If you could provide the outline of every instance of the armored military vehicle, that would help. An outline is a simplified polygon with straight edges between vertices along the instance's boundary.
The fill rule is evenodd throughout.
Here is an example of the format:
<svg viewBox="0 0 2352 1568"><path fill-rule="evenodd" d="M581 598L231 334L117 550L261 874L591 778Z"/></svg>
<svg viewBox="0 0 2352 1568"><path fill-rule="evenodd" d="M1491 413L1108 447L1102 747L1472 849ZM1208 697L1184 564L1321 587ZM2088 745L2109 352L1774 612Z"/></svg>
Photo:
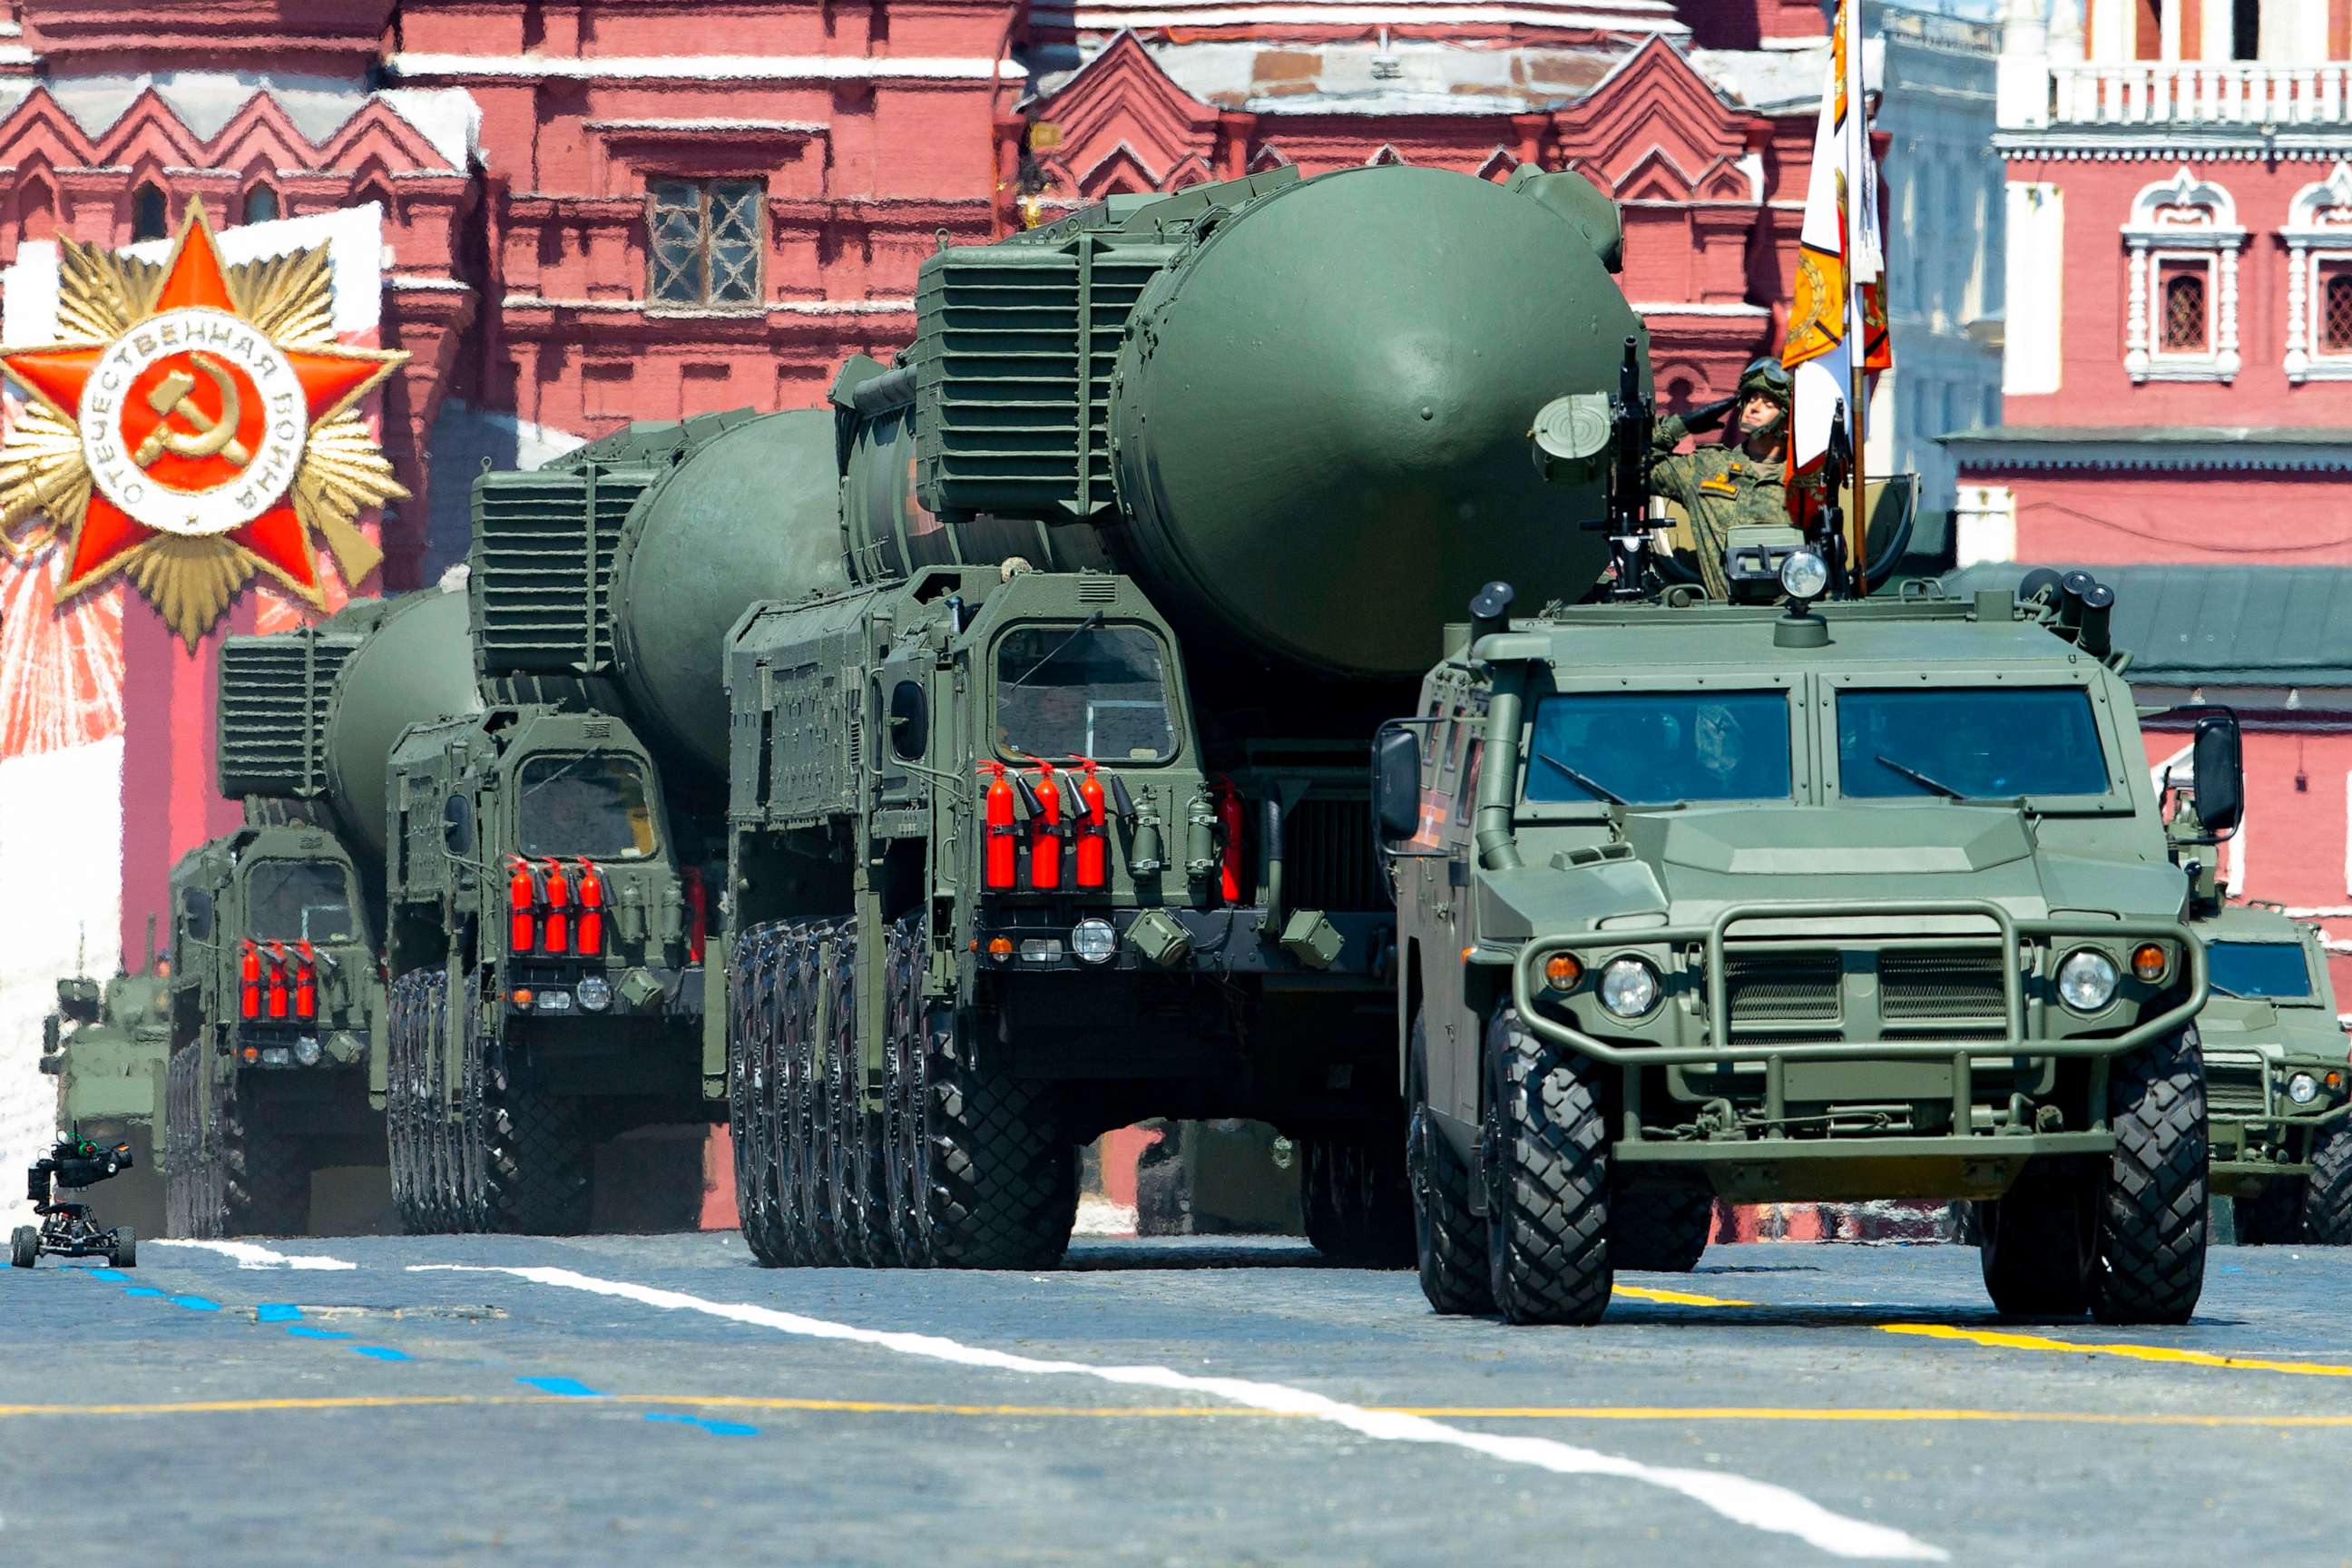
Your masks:
<svg viewBox="0 0 2352 1568"><path fill-rule="evenodd" d="M2239 1244L2352 1243L2352 1076L2326 956L2315 928L2272 907L2237 905L2200 911L2194 925L2207 950L2210 994L2197 1020L2208 1077L2212 1191L2231 1200L2235 1237Z"/></svg>
<svg viewBox="0 0 2352 1568"><path fill-rule="evenodd" d="M170 1034L167 994L168 967L154 952L152 928L147 962L138 973L122 973L104 982L81 974L58 981L57 1009L44 1018L39 1071L59 1079L59 1126L108 1148L128 1143L135 1162L109 1189L109 1212L141 1232L162 1235L165 1219L164 1188L155 1160L169 1137L163 1079Z"/></svg>
<svg viewBox="0 0 2352 1568"><path fill-rule="evenodd" d="M388 1157L383 1112L394 1091L389 1072L383 944L387 760L394 740L410 722L476 706L463 596L434 590L394 600L359 600L320 624L287 633L226 638L220 656L216 763L221 795L246 803L247 825L185 854L173 871L171 1134L163 1163L173 1233L198 1236L298 1233L307 1226L312 1172L324 1165L383 1164Z"/></svg>
<svg viewBox="0 0 2352 1568"><path fill-rule="evenodd" d="M1972 1199L1986 1283L2003 1312L2183 1321L2199 1298L2207 1237L2206 1085L2193 1019L2208 997L2204 951L2186 924L2188 880L2170 855L2131 696L2105 646L2111 592L2084 577L1973 595L1818 603L1831 571L1811 550L1734 535L1734 587L1790 605L1697 602L1686 592L1509 618L1507 589L1482 594L1407 721L1376 742L1378 825L1400 896L1399 1060L1409 1102L1421 1282L1440 1312L1500 1311L1509 1321L1591 1323L1607 1306L1616 1268L1689 1268L1706 1246L1709 1200ZM2217 710L2196 719L2197 812L2209 837L2234 827L2240 796L2235 721Z"/></svg>
<svg viewBox="0 0 2352 1568"><path fill-rule="evenodd" d="M1609 388L1638 321L1610 278L1621 249L1615 210L1579 176L1523 171L1506 187L1437 171L1388 165L1300 180L1289 170L1162 196L1120 197L995 245L943 248L921 268L916 342L890 366L859 356L835 381L844 562L750 612L731 637L727 954L731 1110L745 1233L763 1261L1048 1267L1062 1257L1073 1220L1073 1146L1145 1115L1256 1118L1296 1140L1308 1190L1332 1195L1320 1239L1342 1256L1403 1261L1402 1106L1387 1062L1395 925L1372 854L1364 763L1376 718L1407 698L1439 625L1496 559L1520 563L1538 591L1580 593L1599 573L1604 542L1559 521L1574 494L1546 484L1526 457L1530 419L1560 393Z"/></svg>
<svg viewBox="0 0 2352 1568"><path fill-rule="evenodd" d="M839 581L831 418L811 411L757 418L745 412L634 426L534 471L485 473L476 483L467 595L483 710L411 729L391 757L392 855L388 876L395 1105L391 1135L400 1168L436 1173L401 1184L408 1227L576 1232L590 1221L592 1146L636 1127L706 1121L724 1112L724 1031L705 1033L708 940L722 855L728 718L719 665L727 631L757 597L795 583Z"/></svg>
<svg viewBox="0 0 2352 1568"><path fill-rule="evenodd" d="M1356 1206L1330 1191L1306 1193L1296 1144L1265 1123L1223 1119L1209 1121L1157 1121L1148 1124L1161 1135L1143 1150L1137 1166L1137 1232L1139 1236L1310 1235Z"/></svg>

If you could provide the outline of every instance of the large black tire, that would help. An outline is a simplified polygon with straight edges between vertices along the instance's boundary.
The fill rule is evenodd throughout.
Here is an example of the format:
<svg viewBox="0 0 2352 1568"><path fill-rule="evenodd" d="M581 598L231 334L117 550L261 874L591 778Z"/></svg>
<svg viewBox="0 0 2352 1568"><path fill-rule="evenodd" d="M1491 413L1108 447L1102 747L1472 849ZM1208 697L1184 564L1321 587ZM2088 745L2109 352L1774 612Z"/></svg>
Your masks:
<svg viewBox="0 0 2352 1568"><path fill-rule="evenodd" d="M218 1132L213 1125L208 1100L202 1089L203 1046L195 1040L177 1044L168 1060L166 1073L166 1127L163 1162L167 1233L177 1237L216 1239L226 1223L226 1196L220 1165L215 1154Z"/></svg>
<svg viewBox="0 0 2352 1568"><path fill-rule="evenodd" d="M2291 1246L2304 1240L2304 1222L2308 1184L2304 1178L2271 1180L2253 1197L2236 1197L2231 1200L2233 1227L2236 1244L2245 1246Z"/></svg>
<svg viewBox="0 0 2352 1568"><path fill-rule="evenodd" d="M921 994L921 916L915 914L890 928L886 976L887 1047L883 1150L884 1202L893 1239L893 1253L900 1267L927 1268L934 1264L934 1169L927 1011Z"/></svg>
<svg viewBox="0 0 2352 1568"><path fill-rule="evenodd" d="M869 1113L867 1077L857 1038L858 952L854 921L842 921L824 932L831 1007L824 1037L827 1055L831 1163L829 1184L835 1194L836 1222L844 1261L855 1267L892 1267L897 1260L886 1200L880 1119Z"/></svg>
<svg viewBox="0 0 2352 1568"><path fill-rule="evenodd" d="M2340 1122L2319 1135L2312 1153L2313 1173L2307 1179L2303 1226L2307 1240L2315 1245L2352 1246L2352 1123Z"/></svg>
<svg viewBox="0 0 2352 1568"><path fill-rule="evenodd" d="M1411 1029L1407 1070L1409 1114L1407 1156L1416 1263L1421 1288L1433 1310L1442 1315L1483 1314L1496 1310L1489 1283L1485 1221L1472 1210L1471 1169L1433 1121L1429 1102L1426 1037L1424 1021L1416 1015Z"/></svg>
<svg viewBox="0 0 2352 1568"><path fill-rule="evenodd" d="M39 1255L39 1232L33 1226L17 1226L12 1233L11 1256L12 1266L20 1268L32 1268L36 1264Z"/></svg>
<svg viewBox="0 0 2352 1568"><path fill-rule="evenodd" d="M1415 1264L1413 1220L1404 1140L1393 1126L1342 1137L1311 1136L1297 1140L1300 1152L1304 1227L1310 1242L1328 1258L1361 1268L1404 1268Z"/></svg>
<svg viewBox="0 0 2352 1568"><path fill-rule="evenodd" d="M394 1207L405 1233L413 1235L442 1234L459 1228L462 1216L446 1184L437 1128L446 1116L440 1086L441 1031L448 1026L447 970L437 967L404 974L391 985L387 1035L387 1085L386 1119L387 1161Z"/></svg>
<svg viewBox="0 0 2352 1568"><path fill-rule="evenodd" d="M509 1047L493 1050L480 1075L484 1134L479 1181L490 1229L511 1234L576 1235L587 1230L593 1212L593 1142L577 1101L548 1094L537 1086L528 1063Z"/></svg>
<svg viewBox="0 0 2352 1568"><path fill-rule="evenodd" d="M2096 1258L2093 1273L2093 1313L2100 1322L2117 1324L2177 1324L2188 1322L2201 1291L2209 1233L2207 1103L2200 1043L2193 1026L2116 1061L2110 1068L2109 1110L2116 1139L2099 1206Z"/></svg>
<svg viewBox="0 0 2352 1568"><path fill-rule="evenodd" d="M825 924L803 924L790 928L785 961L784 1041L790 1057L790 1131L787 1134L796 1195L793 1206L802 1252L809 1267L840 1267L845 1262L835 1182L833 1084L828 1022L822 1013Z"/></svg>
<svg viewBox="0 0 2352 1568"><path fill-rule="evenodd" d="M730 1123L739 1215L745 1241L761 1265L779 1268L794 1263L778 1180L782 1153L777 1088L777 963L781 931L773 923L750 928L738 939L730 954L729 1058Z"/></svg>
<svg viewBox="0 0 2352 1568"><path fill-rule="evenodd" d="M1622 1270L1686 1273L1695 1268L1705 1252L1714 1223L1715 1201L1712 1188L1704 1183L1681 1183L1618 1187L1611 1195L1610 1244L1613 1268Z"/></svg>
<svg viewBox="0 0 2352 1568"><path fill-rule="evenodd" d="M1505 1005L1489 1023L1484 1054L1486 1089L1482 1158L1487 1183L1487 1244L1490 1292L1505 1321L1514 1323L1590 1325L1601 1319L1612 1292L1609 1144L1594 1064L1581 1056L1557 1050L1524 1028L1515 1009Z"/></svg>
<svg viewBox="0 0 2352 1568"><path fill-rule="evenodd" d="M131 1269L136 1268L137 1259L135 1230L130 1226L117 1226L114 1232L114 1244L109 1254L110 1265L119 1269Z"/></svg>
<svg viewBox="0 0 2352 1568"><path fill-rule="evenodd" d="M2079 1317L2090 1309L2102 1175L2101 1168L2054 1161L2030 1161L2003 1198L1973 1205L1982 1278L1997 1310L2006 1316L2027 1318Z"/></svg>
<svg viewBox="0 0 2352 1568"><path fill-rule="evenodd" d="M969 1014L943 1005L931 1008L929 1026L929 1080L923 1110L930 1149L929 1256L940 1266L967 1268L1038 1270L1057 1268L1066 1255L1076 1215L1077 1191L1076 1153L1061 1133L1050 1089L1007 1076L977 1058L975 1021Z"/></svg>
<svg viewBox="0 0 2352 1568"><path fill-rule="evenodd" d="M307 1144L274 1131L265 1124L251 1102L237 1096L236 1077L226 1081L219 1107L222 1153L226 1175L227 1236L284 1237L304 1234L308 1227L311 1161Z"/></svg>

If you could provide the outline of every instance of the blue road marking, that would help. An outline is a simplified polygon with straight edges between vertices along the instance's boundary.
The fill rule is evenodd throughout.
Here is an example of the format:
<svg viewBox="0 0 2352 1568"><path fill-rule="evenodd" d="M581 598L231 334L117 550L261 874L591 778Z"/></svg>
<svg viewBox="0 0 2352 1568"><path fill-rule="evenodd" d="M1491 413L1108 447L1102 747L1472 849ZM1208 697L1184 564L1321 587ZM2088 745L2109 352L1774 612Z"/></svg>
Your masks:
<svg viewBox="0 0 2352 1568"><path fill-rule="evenodd" d="M514 1380L520 1384L537 1388L548 1394L574 1398L602 1398L601 1393L573 1379L560 1377L520 1377Z"/></svg>
<svg viewBox="0 0 2352 1568"><path fill-rule="evenodd" d="M218 1303L199 1296L187 1295L169 1297L172 1303L187 1310L201 1311L218 1311L220 1308Z"/></svg>
<svg viewBox="0 0 2352 1568"><path fill-rule="evenodd" d="M162 1298L164 1292L159 1289L142 1286L126 1287L123 1292L129 1298Z"/></svg>
<svg viewBox="0 0 2352 1568"><path fill-rule="evenodd" d="M751 1426L670 1413L649 1413L644 1417L646 1421L695 1426L713 1435L733 1436L758 1436L761 1429Z"/></svg>
<svg viewBox="0 0 2352 1568"><path fill-rule="evenodd" d="M389 1347L355 1345L351 1347L354 1352L373 1359L389 1362L405 1362L412 1359L405 1352Z"/></svg>
<svg viewBox="0 0 2352 1568"><path fill-rule="evenodd" d="M348 1339L352 1336L348 1331L321 1329L301 1324L294 1324L288 1327L287 1331L289 1335L313 1340L338 1340Z"/></svg>
<svg viewBox="0 0 2352 1568"><path fill-rule="evenodd" d="M127 1274L110 1268L97 1268L74 1271L85 1273L93 1278L113 1281L120 1281L131 1278Z"/></svg>
<svg viewBox="0 0 2352 1568"><path fill-rule="evenodd" d="M302 1315L299 1306L283 1303L261 1303L257 1306L255 1321L259 1324L299 1321Z"/></svg>

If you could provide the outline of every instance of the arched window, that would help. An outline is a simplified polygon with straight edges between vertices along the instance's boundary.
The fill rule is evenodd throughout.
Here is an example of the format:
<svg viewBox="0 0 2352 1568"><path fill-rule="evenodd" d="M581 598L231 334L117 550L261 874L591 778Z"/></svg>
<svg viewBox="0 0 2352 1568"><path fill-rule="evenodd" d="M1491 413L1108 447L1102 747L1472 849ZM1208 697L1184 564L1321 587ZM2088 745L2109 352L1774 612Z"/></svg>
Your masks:
<svg viewBox="0 0 2352 1568"><path fill-rule="evenodd" d="M2201 268L2170 272L2164 279L2162 290L2162 342L2164 353L2204 353L2209 345L2206 278Z"/></svg>
<svg viewBox="0 0 2352 1568"><path fill-rule="evenodd" d="M139 186L134 195L132 220L132 237L134 242L159 239L168 237L169 226L167 200L162 189L149 182Z"/></svg>
<svg viewBox="0 0 2352 1568"><path fill-rule="evenodd" d="M247 225L277 220L281 216L278 195L272 187L265 184L256 185L247 192L243 201L241 221Z"/></svg>
<svg viewBox="0 0 2352 1568"><path fill-rule="evenodd" d="M2331 268L2326 271L2322 311L2322 351L2330 353L2352 353L2352 270Z"/></svg>

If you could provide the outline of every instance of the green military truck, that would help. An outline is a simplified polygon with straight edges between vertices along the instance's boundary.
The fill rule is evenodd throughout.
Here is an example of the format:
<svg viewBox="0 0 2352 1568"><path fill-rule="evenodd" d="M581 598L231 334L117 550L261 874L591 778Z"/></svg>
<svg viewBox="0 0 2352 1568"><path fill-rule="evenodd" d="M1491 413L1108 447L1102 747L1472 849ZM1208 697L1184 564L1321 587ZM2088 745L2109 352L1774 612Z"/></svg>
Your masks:
<svg viewBox="0 0 2352 1568"><path fill-rule="evenodd" d="M226 638L219 659L216 769L223 797L245 802L247 825L185 854L173 871L171 1138L163 1164L173 1235L297 1234L308 1226L312 1173L324 1166L386 1163L385 1110L391 1094L383 952L387 760L395 738L413 721L476 706L463 596L434 590L394 600L359 600L318 624L285 633Z"/></svg>
<svg viewBox="0 0 2352 1568"><path fill-rule="evenodd" d="M395 1097L390 1133L408 1228L573 1233L591 1222L594 1145L637 1128L707 1122L725 1112L724 1033L707 994L719 974L704 963L723 858L728 718L719 663L730 626L804 555L842 582L836 544L795 522L833 517L833 421L812 410L764 417L735 413L632 426L534 471L486 473L476 482L467 594L482 710L410 729L391 757L388 909Z"/></svg>
<svg viewBox="0 0 2352 1568"><path fill-rule="evenodd" d="M2001 1311L2180 1322L2198 1300L2207 1237L2206 1088L2194 1020L2207 995L2204 951L2186 924L2188 881L2169 853L2132 699L2105 645L2111 593L2086 578L2011 592L1817 604L1830 570L1812 552L1735 530L1733 589L1790 605L1706 602L1685 591L1508 619L1508 590L1483 594L1426 682L1417 714L1377 741L1375 798L1400 905L1399 1067L1409 1105L1419 1268L1433 1307L1527 1322L1594 1322L1609 1302L1615 1268L1689 1268L1706 1246L1710 1201L1965 1199L1977 1203L1984 1279ZM2196 721L2197 803L2208 837L2234 827L2240 799L2235 721L2215 710Z"/></svg>
<svg viewBox="0 0 2352 1568"><path fill-rule="evenodd" d="M158 1160L170 1137L163 1079L170 1037L167 965L157 962L151 923L148 963L139 973L123 973L103 983L85 975L59 980L57 1009L44 1018L39 1071L59 1079L59 1125L106 1148L129 1144L134 1163L107 1188L108 1215L148 1236L164 1233L165 1192Z"/></svg>
<svg viewBox="0 0 2352 1568"><path fill-rule="evenodd" d="M2273 907L2237 904L2200 912L2194 925L2207 950L2210 994L2197 1020L2207 1069L2212 1192L2231 1200L2236 1241L2243 1245L2352 1244L2352 1074L2325 952L2316 930Z"/></svg>
<svg viewBox="0 0 2352 1568"><path fill-rule="evenodd" d="M1441 171L1384 165L1300 180L1289 170L1163 196L1119 197L994 245L943 248L920 270L916 342L890 366L859 356L835 378L841 515L817 533L842 563L749 613L730 638L727 928L729 1058L738 1196L750 1244L764 1262L1050 1267L1064 1255L1075 1209L1074 1146L1144 1116L1260 1119L1295 1139L1321 1240L1343 1257L1402 1262L1408 1248L1399 1102L1387 1063L1396 925L1371 850L1365 761L1377 719L1407 699L1438 626L1497 558L1523 563L1534 589L1581 592L1598 571L1603 542L1556 524L1561 497L1527 460L1529 420L1560 393L1608 388L1640 323L1610 277L1622 246L1614 209L1581 177L1523 169L1506 187Z"/></svg>

